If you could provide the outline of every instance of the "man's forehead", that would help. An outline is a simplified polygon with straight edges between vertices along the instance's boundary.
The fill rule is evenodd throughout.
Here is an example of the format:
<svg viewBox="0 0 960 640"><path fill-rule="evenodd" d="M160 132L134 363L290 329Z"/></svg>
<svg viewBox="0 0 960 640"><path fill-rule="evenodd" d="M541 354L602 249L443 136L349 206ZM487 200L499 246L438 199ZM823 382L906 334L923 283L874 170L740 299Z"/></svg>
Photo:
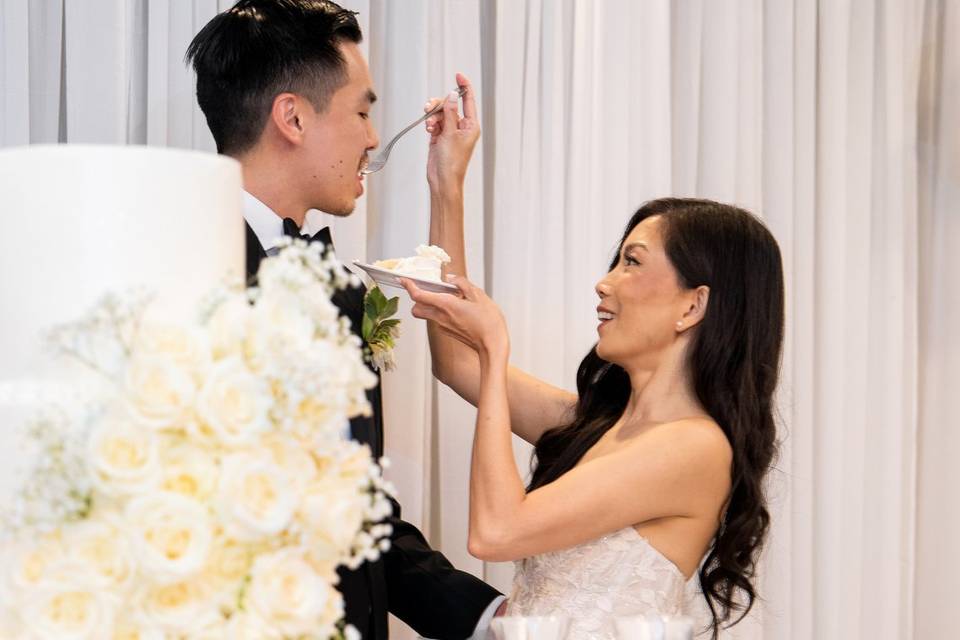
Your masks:
<svg viewBox="0 0 960 640"><path fill-rule="evenodd" d="M342 42L339 47L346 63L348 75L348 83L360 100L371 103L375 102L377 98L367 63L358 45L351 42Z"/></svg>

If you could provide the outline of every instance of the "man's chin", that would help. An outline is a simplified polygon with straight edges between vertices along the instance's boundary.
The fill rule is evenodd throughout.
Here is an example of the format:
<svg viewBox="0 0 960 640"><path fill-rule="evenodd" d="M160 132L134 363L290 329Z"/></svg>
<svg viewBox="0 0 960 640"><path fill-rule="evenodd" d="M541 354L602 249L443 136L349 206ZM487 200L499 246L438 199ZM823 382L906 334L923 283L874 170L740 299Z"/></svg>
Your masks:
<svg viewBox="0 0 960 640"><path fill-rule="evenodd" d="M351 200L351 201L338 204L328 204L328 206L316 206L317 209L331 215L339 217L346 217L353 213L356 207L356 200Z"/></svg>

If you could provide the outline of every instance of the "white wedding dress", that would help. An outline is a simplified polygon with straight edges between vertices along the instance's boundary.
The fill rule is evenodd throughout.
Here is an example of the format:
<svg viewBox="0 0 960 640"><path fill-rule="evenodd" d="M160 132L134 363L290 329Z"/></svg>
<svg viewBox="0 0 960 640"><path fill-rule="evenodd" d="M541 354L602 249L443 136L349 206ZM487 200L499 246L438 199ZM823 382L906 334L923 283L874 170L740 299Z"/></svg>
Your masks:
<svg viewBox="0 0 960 640"><path fill-rule="evenodd" d="M568 549L546 553L517 561L512 594L508 601L508 615L527 616L558 615L570 618L568 640L613 640L617 639L614 618L620 616L634 616L654 613L664 616L687 616L694 621L694 636L699 637L709 626L712 620L695 574L688 581L673 563L660 553L631 526Z"/></svg>

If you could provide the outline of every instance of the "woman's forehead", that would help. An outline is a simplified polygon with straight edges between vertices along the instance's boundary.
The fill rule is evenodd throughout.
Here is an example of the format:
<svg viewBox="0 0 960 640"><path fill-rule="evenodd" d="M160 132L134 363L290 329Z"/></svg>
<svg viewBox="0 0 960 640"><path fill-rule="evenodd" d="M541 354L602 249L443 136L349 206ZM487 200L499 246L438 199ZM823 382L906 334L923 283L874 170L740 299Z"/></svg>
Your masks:
<svg viewBox="0 0 960 640"><path fill-rule="evenodd" d="M652 216L643 220L632 229L623 243L624 249L630 245L639 243L645 245L648 250L662 247L662 243L660 231L660 216Z"/></svg>

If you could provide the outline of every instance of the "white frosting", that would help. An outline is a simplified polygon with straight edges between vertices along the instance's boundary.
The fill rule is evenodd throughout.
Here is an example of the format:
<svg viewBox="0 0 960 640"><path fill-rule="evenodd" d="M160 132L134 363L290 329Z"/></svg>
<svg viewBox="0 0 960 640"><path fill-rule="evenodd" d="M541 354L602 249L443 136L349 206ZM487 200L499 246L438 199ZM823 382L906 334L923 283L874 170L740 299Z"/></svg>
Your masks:
<svg viewBox="0 0 960 640"><path fill-rule="evenodd" d="M421 245L417 247L415 256L405 258L376 261L373 266L406 276L437 282L442 282L441 270L443 265L450 262L451 258L441 247L433 245Z"/></svg>
<svg viewBox="0 0 960 640"><path fill-rule="evenodd" d="M134 146L55 145L14 148L0 151L0 274L0 306L4 315L0 343L0 387L9 388L13 381L63 379L70 369L50 358L41 338L51 326L77 320L107 292L121 292L133 286L144 286L157 293L151 312L152 317L195 318L199 299L230 273L244 275L244 235L240 207L242 190L240 164L228 158L206 153ZM0 429L0 503L9 482L8 470L17 451L11 441L11 428ZM0 392L0 425L5 427L24 415L24 404Z"/></svg>

